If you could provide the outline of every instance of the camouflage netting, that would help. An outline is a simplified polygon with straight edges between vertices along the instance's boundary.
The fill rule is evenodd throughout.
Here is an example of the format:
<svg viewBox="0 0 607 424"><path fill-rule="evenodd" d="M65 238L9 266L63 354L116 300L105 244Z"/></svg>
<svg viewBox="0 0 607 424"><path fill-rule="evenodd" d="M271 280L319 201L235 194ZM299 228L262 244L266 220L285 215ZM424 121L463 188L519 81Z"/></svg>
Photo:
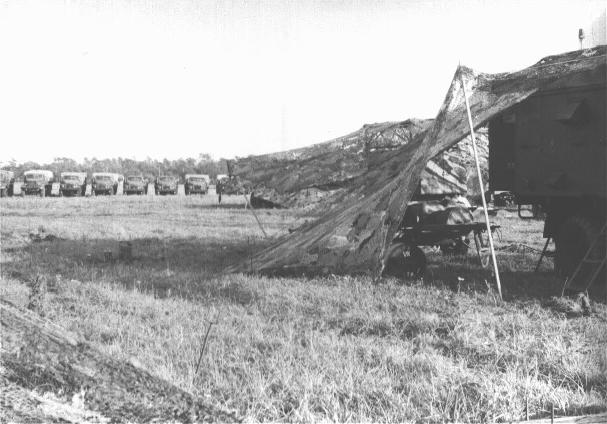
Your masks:
<svg viewBox="0 0 607 424"><path fill-rule="evenodd" d="M430 124L426 121L406 121L400 125L411 134L410 140L398 149L380 152L371 158L380 165L352 166L346 161L336 161L332 153L336 148L328 144L326 154L310 158L303 154L304 149L250 159L250 176L256 176L250 179L282 193L293 193L309 185L308 180L313 180L325 172L342 174L341 181L352 180L347 189L330 198L331 208L315 223L304 226L253 257L253 270L268 273L363 273L377 275L381 273L386 250L399 226L407 206L419 185L421 176L429 161L450 148L469 135L462 85L463 79L469 97L475 128L485 126L491 118L522 101L540 89L558 88L560 82L586 78L587 74L600 73L605 74L605 46L595 48L547 57L536 64L519 72L498 74L482 74L465 67L459 67L456 71L443 104L435 120ZM268 160L290 165L282 174L274 175L275 167L264 168ZM341 155L357 155L358 150L341 148ZM228 271L246 271L251 264L231 267Z"/></svg>
<svg viewBox="0 0 607 424"><path fill-rule="evenodd" d="M236 177L226 184L235 186L226 190L251 192L262 207L272 206L292 208L312 208L318 211L329 209L339 195L349 191L358 184L373 167L381 167L386 152L395 151L423 136L432 125L433 120L411 120L365 125L359 130L345 136L323 143L299 149L271 154L236 159L229 162L230 172ZM471 151L470 139L461 142L429 161L421 176L420 194L426 195L479 194L472 182L477 177L468 171L474 160ZM488 139L486 129L481 129L477 138L482 165L486 170L488 154Z"/></svg>
<svg viewBox="0 0 607 424"><path fill-rule="evenodd" d="M21 309L6 301L0 300L1 341L0 354L0 422L216 422L234 422L238 420L235 416L217 409L133 364L108 357L59 327L29 311Z"/></svg>

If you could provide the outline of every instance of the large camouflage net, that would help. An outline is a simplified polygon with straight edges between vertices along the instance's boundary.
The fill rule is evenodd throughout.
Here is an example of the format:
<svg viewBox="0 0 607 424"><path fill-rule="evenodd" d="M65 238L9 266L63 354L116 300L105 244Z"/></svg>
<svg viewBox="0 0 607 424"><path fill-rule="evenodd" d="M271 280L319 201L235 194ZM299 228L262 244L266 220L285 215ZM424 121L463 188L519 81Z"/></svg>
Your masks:
<svg viewBox="0 0 607 424"><path fill-rule="evenodd" d="M591 73L605 73L605 46L548 57L536 64L519 72L498 74L482 74L462 66L457 69L439 113L433 121L405 121L398 126L408 132L410 140L397 149L382 150L381 145L365 144L364 148L375 148L378 153L349 161L336 161L335 151L339 149L342 156L356 155L361 148L347 139L321 146L326 152L312 157L303 149L252 158L238 172L253 181L253 185L261 185L283 197L310 186L310 181L327 182L327 175L339 175L338 182L348 188L330 197L326 213L317 221L299 229L253 257L251 263L230 267L228 271L255 271L267 273L324 273L349 274L364 273L378 276L381 272L386 251L400 224L406 208L419 185L422 173L430 161L468 136L469 132L462 85L463 80L469 97L475 128L485 126L490 119L542 89L558 88L563 81L582 80ZM285 169L281 172L275 172L280 167Z"/></svg>

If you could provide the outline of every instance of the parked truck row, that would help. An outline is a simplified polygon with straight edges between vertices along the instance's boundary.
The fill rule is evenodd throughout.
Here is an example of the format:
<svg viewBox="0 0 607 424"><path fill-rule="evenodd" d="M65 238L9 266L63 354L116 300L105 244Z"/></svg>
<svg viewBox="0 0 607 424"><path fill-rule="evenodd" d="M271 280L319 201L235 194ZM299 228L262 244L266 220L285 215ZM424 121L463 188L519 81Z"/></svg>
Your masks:
<svg viewBox="0 0 607 424"><path fill-rule="evenodd" d="M176 195L180 184L184 185L186 196L195 194L206 195L211 183L211 176L204 174L185 174L183 179L175 175L161 175L151 179L139 174L125 176L117 173L97 172L90 174L83 172L62 172L56 176L51 170L34 169L25 172L17 179L12 171L0 170L0 197L19 195L36 195L41 197L56 196L115 195L119 194L132 195L146 195L152 184L155 195ZM219 176L215 180L219 180L224 176Z"/></svg>

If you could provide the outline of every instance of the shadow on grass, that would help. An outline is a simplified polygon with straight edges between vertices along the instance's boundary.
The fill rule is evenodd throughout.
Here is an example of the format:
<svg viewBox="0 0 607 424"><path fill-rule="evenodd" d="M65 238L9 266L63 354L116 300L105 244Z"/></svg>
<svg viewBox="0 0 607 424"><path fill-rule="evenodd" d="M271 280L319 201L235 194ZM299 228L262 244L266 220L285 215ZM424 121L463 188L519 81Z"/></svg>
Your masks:
<svg viewBox="0 0 607 424"><path fill-rule="evenodd" d="M516 300L532 298L542 299L560 295L563 281L558 275L550 271L541 271L537 273L530 271L500 271L500 278L502 293L505 300ZM459 277L464 279L461 284L461 289L481 291L497 290L492 270L478 267L474 268L466 265L452 265L447 268L443 267L429 270L430 280L435 283L442 283L446 286L451 287L455 285L454 281Z"/></svg>
<svg viewBox="0 0 607 424"><path fill-rule="evenodd" d="M194 209L217 209L234 210L236 209L245 210L245 206L244 203L240 204L236 203L219 204L215 203L204 203L202 204L189 204L183 205L187 208Z"/></svg>
<svg viewBox="0 0 607 424"><path fill-rule="evenodd" d="M232 265L244 265L243 269L247 270L252 256L272 243L272 239L266 240L259 238L225 240L194 238L164 238L149 237L131 240L133 259L129 261L119 260L119 239L79 239L46 241L18 246L4 246L2 251L9 256L3 263L2 274L25 282L34 280L37 275L85 281L100 281L120 283L126 287L152 291L162 297L172 294L195 297L205 292L208 281L223 275L226 268ZM430 255L431 260L424 278L424 284L469 292L497 292L490 268L482 268L475 256L469 255L463 258L456 258L440 255ZM503 296L505 300L547 299L561 294L563 280L552 271L544 269L537 273L530 270L513 271L508 269L500 272ZM307 278L314 278L315 274L306 272L289 276ZM247 296L236 295L238 303L246 302ZM111 253L112 260L105 258ZM464 280L458 283L458 276Z"/></svg>
<svg viewBox="0 0 607 424"><path fill-rule="evenodd" d="M153 238L130 239L132 247L132 260L120 260L119 255L119 239L91 239L44 241L17 247L10 247L10 256L3 261L2 275L25 282L35 281L36 276L42 275L49 279L72 279L88 282L105 282L122 284L126 288L152 292L159 297L174 295L193 298L208 295L227 297L241 304L252 302L252 294L242 293L236 288L231 286L229 281L222 285L214 284L213 293L209 293L209 281L221 275L227 266L239 263L247 263L254 253L266 247L271 241L256 239L224 241L208 240L197 238Z"/></svg>

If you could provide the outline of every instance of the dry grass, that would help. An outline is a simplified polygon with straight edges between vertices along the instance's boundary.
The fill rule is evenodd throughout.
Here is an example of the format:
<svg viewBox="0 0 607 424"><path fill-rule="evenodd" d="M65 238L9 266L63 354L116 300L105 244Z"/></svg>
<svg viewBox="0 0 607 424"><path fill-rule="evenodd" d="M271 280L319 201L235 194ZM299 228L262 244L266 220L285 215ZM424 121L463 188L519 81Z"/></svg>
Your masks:
<svg viewBox="0 0 607 424"><path fill-rule="evenodd" d="M531 416L544 415L552 403L562 415L607 409L607 307L595 304L592 316L569 319L547 299L558 290L558 283L546 265L538 276L531 273L538 255L517 243L542 249L541 222L519 220L509 213L498 218L504 227L500 258L507 300L501 304L485 285L486 271L480 268L472 251L466 258L446 258L429 250L430 267L425 280L400 284L392 279L375 284L368 278L341 277L284 279L244 275L220 275L224 264L247 260L251 253L267 244L253 218L236 197L220 209L208 198L147 198L125 197L85 199L1 199L2 295L24 306L30 299L29 283L39 275L45 276L47 291L39 308L48 318L82 335L105 352L121 357L134 357L150 371L218 405L233 409L252 421L505 421L524 418L526 403ZM266 230L275 237L309 218L297 211L259 211ZM132 240L136 258L132 263L104 262L103 251L112 250L116 255L118 240ZM28 233L52 234L64 240L31 244ZM213 324L198 376L194 373L209 323ZM458 275L465 279L459 294L451 284Z"/></svg>

